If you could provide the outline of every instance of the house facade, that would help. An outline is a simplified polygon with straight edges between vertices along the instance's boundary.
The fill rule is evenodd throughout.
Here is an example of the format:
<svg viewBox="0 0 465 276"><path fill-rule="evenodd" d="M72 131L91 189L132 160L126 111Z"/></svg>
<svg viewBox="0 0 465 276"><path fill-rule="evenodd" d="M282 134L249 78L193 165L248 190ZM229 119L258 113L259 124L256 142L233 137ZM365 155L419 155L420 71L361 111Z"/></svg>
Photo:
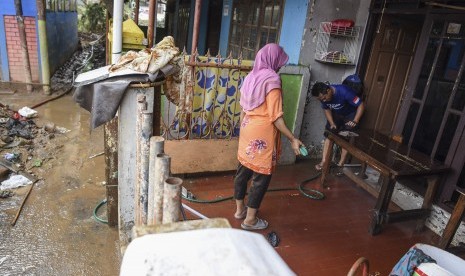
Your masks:
<svg viewBox="0 0 465 276"><path fill-rule="evenodd" d="M375 129L388 135L400 137L404 143L450 166L453 170L444 181L438 202L447 202L456 198L455 187L465 187L465 119L464 115L465 97L463 69L465 60L464 50L465 28L462 21L465 4L461 1L442 1L432 2L420 0L393 1L389 0L338 0L321 2L304 0L286 1L282 0L266 1L225 0L221 1L203 0L199 33L198 53L205 54L209 48L211 54L240 56L245 59L253 59L256 52L266 43L275 42L283 46L290 57L289 65L299 68L308 68L310 72L310 85L316 81L326 81L339 84L347 75L358 73L364 81L365 89L364 94L367 110L361 123L362 127ZM321 150L322 132L325 122L324 115L319 106L319 102L309 96L307 92L309 86L301 86L301 94L305 94L307 99L300 124L300 138L317 156ZM180 18L170 26L178 46L191 49L192 33L195 1L185 0L173 0L167 2L167 17ZM354 22L355 33L325 37L324 24L339 19L348 19ZM328 53L342 55L345 60L328 60Z"/></svg>
<svg viewBox="0 0 465 276"><path fill-rule="evenodd" d="M52 0L46 1L46 25L50 73L53 74L60 66L66 62L77 49L79 44L77 22L76 0L69 0L63 1ZM0 61L1 69L0 80L4 81L21 82L25 82L25 76L18 30L14 0L5 0L0 7ZM26 35L33 82L41 82L41 67L38 27L36 0L22 0L22 5L23 15L25 22Z"/></svg>

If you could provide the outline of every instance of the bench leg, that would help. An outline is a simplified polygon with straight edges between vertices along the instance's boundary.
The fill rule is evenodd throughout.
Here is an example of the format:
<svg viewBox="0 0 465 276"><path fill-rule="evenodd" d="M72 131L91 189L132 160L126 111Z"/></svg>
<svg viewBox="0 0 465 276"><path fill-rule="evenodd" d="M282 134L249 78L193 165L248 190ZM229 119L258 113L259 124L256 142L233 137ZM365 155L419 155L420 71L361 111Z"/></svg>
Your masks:
<svg viewBox="0 0 465 276"><path fill-rule="evenodd" d="M433 203L434 196L436 192L439 183L439 179L441 179L437 176L431 176L427 178L428 186L427 190L424 197L423 203L421 209L428 210L430 210ZM422 231L424 228L427 217L425 216L417 221L416 230L417 231Z"/></svg>
<svg viewBox="0 0 465 276"><path fill-rule="evenodd" d="M371 235L376 235L381 231L382 225L385 221L387 215L389 203L390 203L395 184L395 180L390 177L390 175L385 175L381 174L379 180L382 186L380 192L378 196L377 202L373 212L371 225L369 231Z"/></svg>
<svg viewBox="0 0 465 276"><path fill-rule="evenodd" d="M464 194L460 194L458 201L456 204L455 208L454 208L449 220L439 242L438 247L445 250L450 244L453 238L455 233L460 225L461 219L464 213L465 209L465 196Z"/></svg>
<svg viewBox="0 0 465 276"><path fill-rule="evenodd" d="M329 147L324 157L325 163L323 164L322 173L320 181L320 184L322 189L326 188L325 182L330 170L331 159L333 152L333 148L334 142L331 140L327 138L325 139L328 139L329 145Z"/></svg>

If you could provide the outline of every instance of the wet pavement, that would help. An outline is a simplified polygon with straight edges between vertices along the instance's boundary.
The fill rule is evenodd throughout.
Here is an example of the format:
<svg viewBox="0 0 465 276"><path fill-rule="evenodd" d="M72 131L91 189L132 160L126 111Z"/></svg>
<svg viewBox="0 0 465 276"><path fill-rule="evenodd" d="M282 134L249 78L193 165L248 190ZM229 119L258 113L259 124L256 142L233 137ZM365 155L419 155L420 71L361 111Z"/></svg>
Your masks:
<svg viewBox="0 0 465 276"><path fill-rule="evenodd" d="M24 206L15 226L10 225L29 187L17 189L13 198L0 199L0 275L118 275L120 263L118 236L117 230L97 221L92 217L94 209L105 197L104 156L90 157L103 152L103 128L99 128L91 132L89 128L89 113L74 103L70 94L36 108L39 117L35 121L39 127L50 121L57 126L63 127L71 131L64 134L57 134L52 143L47 160L40 168L35 168L34 173L41 178L35 185ZM23 106L31 106L48 98L39 94L16 94L0 94L0 101L16 110ZM101 218L106 218L105 205L98 214ZM41 144L34 147L44 147L44 152L49 149Z"/></svg>

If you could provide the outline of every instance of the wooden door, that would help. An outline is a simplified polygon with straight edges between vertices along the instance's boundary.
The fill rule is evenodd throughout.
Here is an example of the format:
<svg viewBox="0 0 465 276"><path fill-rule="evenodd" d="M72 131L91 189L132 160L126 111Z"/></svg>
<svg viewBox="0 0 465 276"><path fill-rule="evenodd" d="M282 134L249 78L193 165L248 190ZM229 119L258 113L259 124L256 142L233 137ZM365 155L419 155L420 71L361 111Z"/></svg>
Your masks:
<svg viewBox="0 0 465 276"><path fill-rule="evenodd" d="M385 15L379 27L379 31L375 36L374 44L372 50L368 63L367 72L364 79L365 89L365 94L366 112L363 118L363 127L368 128L375 129L386 135L391 135L392 129L402 101L405 84L410 71L420 34L422 22L390 16Z"/></svg>

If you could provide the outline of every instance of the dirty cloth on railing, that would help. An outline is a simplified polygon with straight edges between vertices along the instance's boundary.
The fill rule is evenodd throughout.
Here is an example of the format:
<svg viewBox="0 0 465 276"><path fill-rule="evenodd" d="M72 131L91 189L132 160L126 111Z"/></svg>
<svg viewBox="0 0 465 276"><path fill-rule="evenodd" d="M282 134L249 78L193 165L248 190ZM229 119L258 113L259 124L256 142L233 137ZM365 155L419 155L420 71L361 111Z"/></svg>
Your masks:
<svg viewBox="0 0 465 276"><path fill-rule="evenodd" d="M173 37L169 36L166 36L158 43L151 49L143 49L138 52L134 51L129 51L120 58L117 63L112 65L109 69L110 72L116 72L121 70L128 69L136 71L142 73L146 73L153 74L169 63L173 58L179 55L179 49L175 46Z"/></svg>
<svg viewBox="0 0 465 276"><path fill-rule="evenodd" d="M121 57L118 63L82 74L77 78L75 83L76 89L73 96L74 100L83 108L91 112L91 130L111 120L115 116L125 92L128 86L132 83L142 83L162 81L167 77L175 73L179 69L169 63L179 54L178 48L174 46L174 41L172 37L166 37L151 49L142 50L138 52L130 51Z"/></svg>
<svg viewBox="0 0 465 276"><path fill-rule="evenodd" d="M109 121L114 118L119 107L122 99L128 87L132 83L141 83L156 82L164 80L167 75L172 74L172 65L167 65L155 74L138 74L117 76L96 82L77 87L73 95L74 101L91 113L90 124L91 122L91 130Z"/></svg>
<svg viewBox="0 0 465 276"><path fill-rule="evenodd" d="M187 113L192 113L193 106L194 88L195 84L194 79L194 68L185 64L188 56L182 55L176 58L170 63L177 69L177 73L167 76L165 83L163 85L163 90L168 100L172 103L177 106L178 110L181 110Z"/></svg>

